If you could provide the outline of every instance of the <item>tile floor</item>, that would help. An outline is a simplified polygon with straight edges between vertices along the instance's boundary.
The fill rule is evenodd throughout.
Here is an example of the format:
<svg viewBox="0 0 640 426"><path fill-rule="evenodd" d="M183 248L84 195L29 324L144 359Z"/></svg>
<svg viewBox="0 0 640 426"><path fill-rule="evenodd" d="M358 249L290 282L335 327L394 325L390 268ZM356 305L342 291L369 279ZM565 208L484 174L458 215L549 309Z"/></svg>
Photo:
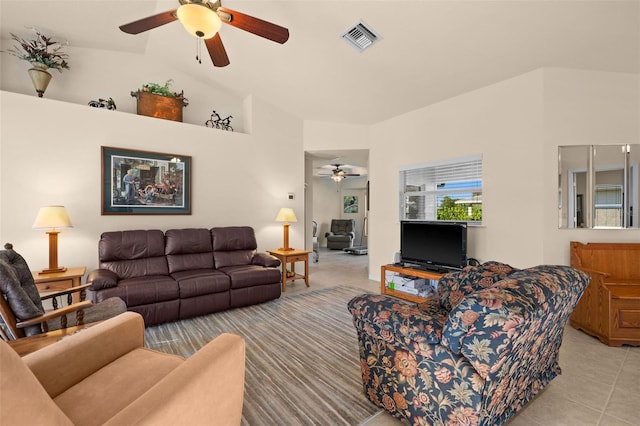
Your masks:
<svg viewBox="0 0 640 426"><path fill-rule="evenodd" d="M564 374L555 378L546 389L516 416L509 421L509 426L585 426L589 425L618 426L640 425L640 348L627 347L617 348L608 347L597 340L568 326L566 330L560 356L560 364ZM298 281L288 284L284 297L320 288L339 286L361 287L373 291L379 291L379 282L368 279L368 257L347 254L340 251L321 249L318 263L310 262L310 288L305 287L304 282ZM382 411L364 422L362 426L398 426L403 423Z"/></svg>

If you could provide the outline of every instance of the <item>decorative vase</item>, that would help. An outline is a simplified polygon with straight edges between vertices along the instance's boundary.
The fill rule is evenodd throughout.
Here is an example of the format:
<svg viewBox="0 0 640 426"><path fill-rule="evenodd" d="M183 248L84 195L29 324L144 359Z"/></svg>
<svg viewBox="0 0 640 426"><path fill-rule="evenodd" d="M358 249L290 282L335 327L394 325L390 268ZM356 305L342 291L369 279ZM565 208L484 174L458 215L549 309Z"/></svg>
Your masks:
<svg viewBox="0 0 640 426"><path fill-rule="evenodd" d="M52 75L47 71L48 67L47 65L39 62L32 62L32 68L28 69L28 73L35 89L38 94L38 97L42 97L52 77Z"/></svg>

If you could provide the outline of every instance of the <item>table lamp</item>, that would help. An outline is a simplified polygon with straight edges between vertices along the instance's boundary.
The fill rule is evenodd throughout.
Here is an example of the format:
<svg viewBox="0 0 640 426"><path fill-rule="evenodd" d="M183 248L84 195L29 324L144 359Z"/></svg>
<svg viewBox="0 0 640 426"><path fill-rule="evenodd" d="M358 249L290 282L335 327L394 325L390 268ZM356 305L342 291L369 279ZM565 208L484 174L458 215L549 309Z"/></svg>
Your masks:
<svg viewBox="0 0 640 426"><path fill-rule="evenodd" d="M295 250L289 247L289 222L297 222L296 216L292 208L281 208L278 213L275 220L279 222L284 222L283 226L284 230L284 246L278 250L286 251Z"/></svg>
<svg viewBox="0 0 640 426"><path fill-rule="evenodd" d="M58 255L57 251L59 231L55 228L68 228L72 227L71 222L64 206L47 206L41 207L33 224L33 229L52 229L46 232L49 236L49 268L39 272L41 274L57 273L66 271L66 267L58 267Z"/></svg>

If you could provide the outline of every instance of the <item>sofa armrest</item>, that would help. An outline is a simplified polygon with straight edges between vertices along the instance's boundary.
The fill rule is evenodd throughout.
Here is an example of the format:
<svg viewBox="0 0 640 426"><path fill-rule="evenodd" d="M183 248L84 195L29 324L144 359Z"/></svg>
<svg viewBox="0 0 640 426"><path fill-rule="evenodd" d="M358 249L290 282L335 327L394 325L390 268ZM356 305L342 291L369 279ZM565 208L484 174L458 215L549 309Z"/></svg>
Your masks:
<svg viewBox="0 0 640 426"><path fill-rule="evenodd" d="M437 303L425 303L418 306L412 303L403 301L399 299L383 295L366 294L353 298L348 304L348 308L352 315L354 324L358 330L362 330L383 340L394 339L408 344L412 342L427 343L439 343L447 314Z"/></svg>
<svg viewBox="0 0 640 426"><path fill-rule="evenodd" d="M23 359L51 397L54 398L72 386L81 381L101 368L134 349L144 347L144 321L141 315L131 312L126 312L95 325L84 329L51 345L25 356Z"/></svg>
<svg viewBox="0 0 640 426"><path fill-rule="evenodd" d="M222 334L202 348L123 410L108 421L105 425L121 425L125 424L148 425L169 424L200 425L209 424L238 426L241 422L244 388L245 362L245 342L240 336L229 334Z"/></svg>
<svg viewBox="0 0 640 426"><path fill-rule="evenodd" d="M252 259L252 264L267 267L279 267L281 263L278 258L267 253L256 253Z"/></svg>
<svg viewBox="0 0 640 426"><path fill-rule="evenodd" d="M119 278L117 274L112 271L105 269L96 269L89 274L87 278L87 282L91 284L91 290L95 291L103 289L117 286Z"/></svg>

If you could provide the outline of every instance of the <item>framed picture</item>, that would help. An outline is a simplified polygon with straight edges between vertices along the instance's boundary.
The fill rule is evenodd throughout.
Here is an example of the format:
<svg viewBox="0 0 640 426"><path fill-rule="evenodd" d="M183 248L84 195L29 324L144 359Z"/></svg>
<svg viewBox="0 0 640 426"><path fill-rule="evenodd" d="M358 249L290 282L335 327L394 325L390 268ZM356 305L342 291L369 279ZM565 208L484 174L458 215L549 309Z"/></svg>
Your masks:
<svg viewBox="0 0 640 426"><path fill-rule="evenodd" d="M102 146L101 151L102 189L102 215L120 214L135 215L168 214L191 214L191 156L134 150Z"/></svg>
<svg viewBox="0 0 640 426"><path fill-rule="evenodd" d="M344 213L358 213L358 196L344 196L344 204L343 202L344 209Z"/></svg>

